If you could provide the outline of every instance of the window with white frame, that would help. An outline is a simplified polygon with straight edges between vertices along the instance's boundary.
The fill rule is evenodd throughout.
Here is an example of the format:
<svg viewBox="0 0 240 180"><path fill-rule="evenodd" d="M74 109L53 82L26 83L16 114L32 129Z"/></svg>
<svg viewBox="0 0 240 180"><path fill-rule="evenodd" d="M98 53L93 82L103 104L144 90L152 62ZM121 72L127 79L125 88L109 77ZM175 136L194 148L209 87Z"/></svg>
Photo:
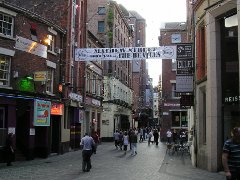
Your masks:
<svg viewBox="0 0 240 180"><path fill-rule="evenodd" d="M101 96L101 86L100 82L102 81L98 81L97 88L97 96Z"/></svg>
<svg viewBox="0 0 240 180"><path fill-rule="evenodd" d="M10 84L10 66L11 58L9 56L1 55L0 56L0 86L9 86Z"/></svg>
<svg viewBox="0 0 240 180"><path fill-rule="evenodd" d="M172 71L176 71L177 65L176 59L172 59Z"/></svg>
<svg viewBox="0 0 240 180"><path fill-rule="evenodd" d="M0 34L4 35L5 36L13 37L13 26L14 20L12 16L4 14L5 13L0 12Z"/></svg>
<svg viewBox="0 0 240 180"><path fill-rule="evenodd" d="M180 93L177 93L176 90L176 83L171 83L172 85L172 98L179 98L180 97Z"/></svg>
<svg viewBox="0 0 240 180"><path fill-rule="evenodd" d="M56 37L55 35L48 35L49 42L48 49L48 50L52 52L55 52L55 49Z"/></svg>
<svg viewBox="0 0 240 180"><path fill-rule="evenodd" d="M90 92L90 74L91 73L87 72L86 81L86 91L89 92Z"/></svg>
<svg viewBox="0 0 240 180"><path fill-rule="evenodd" d="M96 77L97 76L93 75L92 84L92 94L96 94Z"/></svg>
<svg viewBox="0 0 240 180"><path fill-rule="evenodd" d="M47 93L51 93L52 95L53 91L53 87L54 75L54 68L48 68L48 72L47 75L48 73L46 84L46 91Z"/></svg>

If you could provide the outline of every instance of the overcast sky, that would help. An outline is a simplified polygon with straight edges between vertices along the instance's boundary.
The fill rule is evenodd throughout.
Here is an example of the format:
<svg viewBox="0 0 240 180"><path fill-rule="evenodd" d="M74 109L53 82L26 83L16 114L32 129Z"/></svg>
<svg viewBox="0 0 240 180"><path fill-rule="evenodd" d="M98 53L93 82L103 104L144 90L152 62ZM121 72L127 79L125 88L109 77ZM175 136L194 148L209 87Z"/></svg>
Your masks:
<svg viewBox="0 0 240 180"><path fill-rule="evenodd" d="M158 41L158 37L160 34L160 30L159 32L160 27L163 22L181 22L186 21L186 0L146 0L148 1L140 0L115 0L119 3L117 4L121 4L128 10L134 10L138 12L144 19L146 19L147 26L146 31L146 46L149 47L155 47L159 46ZM151 60L147 60L148 64L149 72L150 77L153 78L153 85L156 86L158 82L159 75L161 74L161 60L155 59L149 59Z"/></svg>

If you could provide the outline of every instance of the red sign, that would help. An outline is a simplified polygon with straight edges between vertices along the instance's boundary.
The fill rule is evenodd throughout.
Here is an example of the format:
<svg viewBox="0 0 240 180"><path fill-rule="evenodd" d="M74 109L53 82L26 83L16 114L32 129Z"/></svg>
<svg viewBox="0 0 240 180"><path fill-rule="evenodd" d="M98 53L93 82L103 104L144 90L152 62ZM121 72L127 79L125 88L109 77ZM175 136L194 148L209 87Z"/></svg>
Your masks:
<svg viewBox="0 0 240 180"><path fill-rule="evenodd" d="M63 115L63 109L64 105L62 104L52 103L51 111L51 115Z"/></svg>

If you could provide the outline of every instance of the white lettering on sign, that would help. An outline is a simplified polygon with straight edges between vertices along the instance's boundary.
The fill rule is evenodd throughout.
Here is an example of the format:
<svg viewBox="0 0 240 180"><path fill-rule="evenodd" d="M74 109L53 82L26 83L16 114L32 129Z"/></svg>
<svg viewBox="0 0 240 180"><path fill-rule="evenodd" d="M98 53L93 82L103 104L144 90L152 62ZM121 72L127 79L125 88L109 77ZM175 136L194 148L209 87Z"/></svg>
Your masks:
<svg viewBox="0 0 240 180"><path fill-rule="evenodd" d="M72 100L74 100L82 103L82 98L83 100L82 96L75 93L69 93L69 98Z"/></svg>
<svg viewBox="0 0 240 180"><path fill-rule="evenodd" d="M224 100L226 102L235 102L240 101L240 96L232 96L230 97L225 97Z"/></svg>

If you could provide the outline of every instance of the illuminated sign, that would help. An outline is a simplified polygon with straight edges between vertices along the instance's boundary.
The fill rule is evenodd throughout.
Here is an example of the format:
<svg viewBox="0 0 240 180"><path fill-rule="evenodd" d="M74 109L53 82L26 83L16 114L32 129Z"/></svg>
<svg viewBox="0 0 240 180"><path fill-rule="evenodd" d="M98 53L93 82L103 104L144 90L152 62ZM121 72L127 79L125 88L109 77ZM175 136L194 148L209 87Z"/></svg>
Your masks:
<svg viewBox="0 0 240 180"><path fill-rule="evenodd" d="M34 81L46 81L47 79L47 71L38 71L34 72Z"/></svg>
<svg viewBox="0 0 240 180"><path fill-rule="evenodd" d="M51 110L51 115L63 115L63 111L64 105L62 104L52 103Z"/></svg>

